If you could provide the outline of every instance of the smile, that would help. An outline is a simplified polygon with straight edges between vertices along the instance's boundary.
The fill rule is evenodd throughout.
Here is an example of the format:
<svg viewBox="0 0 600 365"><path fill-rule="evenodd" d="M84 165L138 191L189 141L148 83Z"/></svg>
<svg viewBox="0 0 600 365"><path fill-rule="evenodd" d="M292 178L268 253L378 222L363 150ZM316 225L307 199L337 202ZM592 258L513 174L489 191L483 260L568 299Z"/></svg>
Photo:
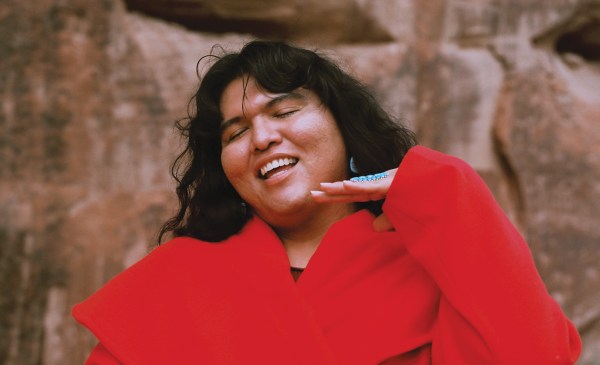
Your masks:
<svg viewBox="0 0 600 365"><path fill-rule="evenodd" d="M269 177L270 173L279 168L291 165L295 165L299 160L295 158L279 158L269 162L259 170L259 174L261 178L265 179Z"/></svg>

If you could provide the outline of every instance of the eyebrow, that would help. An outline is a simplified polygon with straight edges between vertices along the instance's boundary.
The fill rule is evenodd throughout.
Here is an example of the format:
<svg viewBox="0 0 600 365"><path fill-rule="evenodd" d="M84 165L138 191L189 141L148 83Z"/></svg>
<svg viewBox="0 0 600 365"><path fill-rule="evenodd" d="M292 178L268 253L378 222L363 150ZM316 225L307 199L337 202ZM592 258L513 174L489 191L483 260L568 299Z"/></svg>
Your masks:
<svg viewBox="0 0 600 365"><path fill-rule="evenodd" d="M290 91L292 92L282 94L274 97L268 102L265 104L265 108L269 109L282 102L288 100L306 100L307 96L297 91ZM224 121L220 124L220 131L222 132L232 125L238 122L241 118L241 116L237 116Z"/></svg>
<svg viewBox="0 0 600 365"><path fill-rule="evenodd" d="M266 105L267 108L271 108L277 104L286 100L304 100L307 98L304 94L297 91L291 91L291 92L279 95L271 99Z"/></svg>

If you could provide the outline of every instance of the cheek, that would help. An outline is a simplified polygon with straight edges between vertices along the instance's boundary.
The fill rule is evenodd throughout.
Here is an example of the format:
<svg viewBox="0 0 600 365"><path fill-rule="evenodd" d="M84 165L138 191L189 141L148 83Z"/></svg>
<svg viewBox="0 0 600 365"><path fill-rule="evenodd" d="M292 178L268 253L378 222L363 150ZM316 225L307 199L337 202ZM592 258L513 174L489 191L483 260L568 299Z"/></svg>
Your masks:
<svg viewBox="0 0 600 365"><path fill-rule="evenodd" d="M328 137L323 141L321 147L324 155L328 156L328 162L332 178L339 179L343 179L348 178L349 174L348 167L348 159L345 144L342 135L336 127L332 129L329 129L327 134L323 133Z"/></svg>
<svg viewBox="0 0 600 365"><path fill-rule="evenodd" d="M317 138L318 144L320 149L324 151L329 158L332 159L332 162L340 159L345 160L346 158L346 150L344 141L340 131L335 125L330 125L335 122L330 122L327 126L320 131Z"/></svg>
<svg viewBox="0 0 600 365"><path fill-rule="evenodd" d="M228 146L222 150L221 157L221 163L226 176L231 183L233 184L236 179L243 175L245 171L246 161L242 152L238 149L233 146Z"/></svg>

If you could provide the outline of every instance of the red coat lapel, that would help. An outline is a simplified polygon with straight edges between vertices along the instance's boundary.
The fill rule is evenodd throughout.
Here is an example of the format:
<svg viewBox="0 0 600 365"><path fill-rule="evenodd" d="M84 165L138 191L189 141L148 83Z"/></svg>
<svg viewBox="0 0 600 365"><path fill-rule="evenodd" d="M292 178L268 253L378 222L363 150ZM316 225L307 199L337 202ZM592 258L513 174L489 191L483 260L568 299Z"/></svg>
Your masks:
<svg viewBox="0 0 600 365"><path fill-rule="evenodd" d="M144 259L111 281L103 288L73 310L74 316L92 331L110 352L124 364L241 364L259 360L263 364L333 364L327 344L314 318L312 311L302 299L289 273L289 262L276 236L262 221L254 219L237 235L220 244L207 243L187 238L176 239L156 249Z"/></svg>
<svg viewBox="0 0 600 365"><path fill-rule="evenodd" d="M436 285L416 262L408 254L401 241L401 232L375 232L372 227L373 216L364 209L336 223L330 228L297 284L305 299L313 309L320 327L327 339L330 347L340 364L377 364L391 357L411 350L430 342L432 334L439 295Z"/></svg>

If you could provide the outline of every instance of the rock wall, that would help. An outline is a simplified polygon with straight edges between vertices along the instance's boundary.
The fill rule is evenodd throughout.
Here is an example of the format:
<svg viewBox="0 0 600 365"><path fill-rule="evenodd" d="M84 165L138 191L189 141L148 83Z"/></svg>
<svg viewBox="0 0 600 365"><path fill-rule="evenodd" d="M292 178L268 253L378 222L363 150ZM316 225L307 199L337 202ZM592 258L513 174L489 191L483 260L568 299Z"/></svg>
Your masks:
<svg viewBox="0 0 600 365"><path fill-rule="evenodd" d="M547 288L578 326L585 342L581 365L600 364L600 203L600 88L600 1L553 0L425 1L390 0L300 1L269 0L185 1L130 1L39 0L35 4L14 0L0 2L0 250L0 362L4 364L81 364L96 340L69 318L70 307L145 254L153 246L160 223L172 213L175 203L168 169L180 143L171 125L186 114L187 102L197 84L196 61L217 43L234 50L252 36L286 38L322 49L373 88L386 107L417 131L422 143L464 158L479 171L515 224L527 238Z"/></svg>

